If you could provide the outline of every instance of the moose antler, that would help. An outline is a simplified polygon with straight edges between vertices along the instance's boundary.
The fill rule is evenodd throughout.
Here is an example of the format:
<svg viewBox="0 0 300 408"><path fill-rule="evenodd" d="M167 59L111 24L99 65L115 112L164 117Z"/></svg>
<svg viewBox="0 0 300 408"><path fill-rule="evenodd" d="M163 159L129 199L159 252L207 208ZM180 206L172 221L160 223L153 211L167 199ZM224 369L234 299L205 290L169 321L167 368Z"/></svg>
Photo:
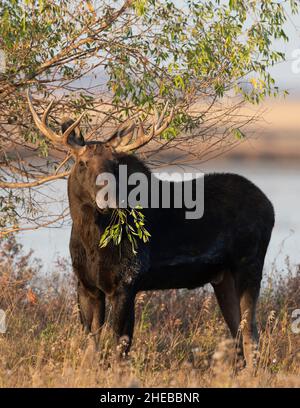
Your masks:
<svg viewBox="0 0 300 408"><path fill-rule="evenodd" d="M56 144L63 144L68 145L68 138L71 133L79 124L84 114L83 112L78 119L67 128L62 135L59 135L52 130L52 129L48 127L47 122L48 116L52 108L54 100L52 100L44 112L41 120L36 112L33 106L32 102L32 98L29 90L27 90L27 98L30 110L35 124L44 136Z"/></svg>
<svg viewBox="0 0 300 408"><path fill-rule="evenodd" d="M126 144L124 143L124 139L122 139L121 143L115 147L115 151L124 153L141 147L148 143L150 140L159 135L168 127L171 122L173 118L174 112L174 108L172 108L169 115L165 119L165 115L168 108L168 101L164 107L160 115L158 115L157 109L154 109L154 118L153 123L150 130L148 134L145 134L144 127L142 122L139 118L139 127L135 131L132 136L131 140L126 139ZM134 140L133 142L129 143L133 138Z"/></svg>
<svg viewBox="0 0 300 408"><path fill-rule="evenodd" d="M173 118L174 111L173 107L170 111L169 115L165 118L168 107L168 101L159 115L156 109L154 109L154 117L153 122L148 134L145 133L142 121L139 119L138 128L132 119L131 119L119 126L108 138L105 143L111 143L116 152L128 152L139 148L147 144L150 140L159 135L168 127ZM32 102L32 98L29 90L27 90L27 98L30 110L32 114L34 122L43 135L54 143L57 144L63 144L67 146L71 146L75 150L75 144L70 145L68 138L74 129L79 125L84 113L65 130L62 135L55 133L52 129L48 127L47 119L53 106L53 99L44 111L41 120L34 108ZM104 143L99 141L90 143ZM82 149L82 144L78 148Z"/></svg>

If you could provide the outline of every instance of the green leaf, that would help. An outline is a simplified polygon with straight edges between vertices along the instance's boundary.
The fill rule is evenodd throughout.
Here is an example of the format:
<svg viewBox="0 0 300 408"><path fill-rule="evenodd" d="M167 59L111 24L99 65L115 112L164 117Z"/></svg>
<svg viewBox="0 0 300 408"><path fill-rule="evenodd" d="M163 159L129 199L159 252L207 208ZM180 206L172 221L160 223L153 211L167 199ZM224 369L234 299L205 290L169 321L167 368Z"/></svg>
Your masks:
<svg viewBox="0 0 300 408"><path fill-rule="evenodd" d="M99 244L100 248L104 248L112 241L115 246L117 246L121 244L123 236L123 229L122 225L126 226L125 227L125 234L130 243L133 254L137 254L137 248L138 246L135 237L137 237L144 243L148 242L150 237L150 233L146 230L144 220L144 214L141 212L142 208L140 205L135 208L133 208L129 211L128 209L116 209L112 211L112 213L109 225L107 226L101 236ZM128 216L128 212L133 218L133 226Z"/></svg>
<svg viewBox="0 0 300 408"><path fill-rule="evenodd" d="M233 130L232 128L232 132L235 138L239 140L243 139L247 136L238 128L234 128Z"/></svg>

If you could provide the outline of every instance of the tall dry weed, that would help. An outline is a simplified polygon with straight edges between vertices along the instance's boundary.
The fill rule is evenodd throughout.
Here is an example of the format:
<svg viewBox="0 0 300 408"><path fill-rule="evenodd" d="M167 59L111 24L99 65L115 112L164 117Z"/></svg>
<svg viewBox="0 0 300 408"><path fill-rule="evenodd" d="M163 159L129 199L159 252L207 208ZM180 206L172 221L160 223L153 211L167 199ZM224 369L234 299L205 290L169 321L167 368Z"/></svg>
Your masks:
<svg viewBox="0 0 300 408"><path fill-rule="evenodd" d="M96 355L90 351L87 337L82 333L79 321L73 277L66 262L59 259L51 276L42 276L40 263L33 260L32 254L25 254L14 238L1 242L0 253L0 309L5 310L7 318L7 332L0 335L0 387L114 387L118 386L179 387L300 387L300 335L291 330L291 312L300 307L300 268L293 272L288 271L285 277L279 276L266 284L262 292L258 308L258 319L260 331L259 359L256 375L245 370L236 370L235 349L212 292L207 289L154 292L138 294L136 304L136 324L133 347L128 360L119 362L116 358L110 325L110 310L101 337L101 349Z"/></svg>

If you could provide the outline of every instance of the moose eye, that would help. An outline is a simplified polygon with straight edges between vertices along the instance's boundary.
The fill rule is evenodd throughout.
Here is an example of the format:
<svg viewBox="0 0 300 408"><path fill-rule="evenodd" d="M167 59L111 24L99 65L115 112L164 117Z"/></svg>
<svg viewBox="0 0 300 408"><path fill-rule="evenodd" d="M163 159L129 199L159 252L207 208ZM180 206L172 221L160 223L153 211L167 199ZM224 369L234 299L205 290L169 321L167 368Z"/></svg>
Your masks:
<svg viewBox="0 0 300 408"><path fill-rule="evenodd" d="M86 168L87 168L87 166L86 162L85 162L81 160L80 160L78 164L79 165L79 169L82 170Z"/></svg>

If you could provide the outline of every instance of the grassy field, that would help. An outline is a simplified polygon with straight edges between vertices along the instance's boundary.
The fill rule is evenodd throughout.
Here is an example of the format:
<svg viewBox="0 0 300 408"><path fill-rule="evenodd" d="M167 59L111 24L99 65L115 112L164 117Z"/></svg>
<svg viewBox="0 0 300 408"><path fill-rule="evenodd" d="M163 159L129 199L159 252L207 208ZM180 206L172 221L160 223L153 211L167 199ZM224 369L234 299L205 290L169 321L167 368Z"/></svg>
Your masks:
<svg viewBox="0 0 300 408"><path fill-rule="evenodd" d="M179 387L300 387L300 335L291 331L291 314L294 309L300 308L300 269L288 274L284 279L279 277L266 282L259 304L258 317L260 332L260 359L256 374L240 369L237 375L233 374L236 362L233 344L223 320L213 294L208 290L142 293L137 297L136 308L137 317L133 348L127 361L116 361L111 330L108 323L103 329L101 351L96 355L91 352L87 337L83 334L79 323L74 284L64 261L57 262L51 277L39 278L39 263L32 262L30 254L25 255L13 239L2 243L0 250L0 307L7 313L7 332L0 335L0 387L117 387L122 386Z"/></svg>

